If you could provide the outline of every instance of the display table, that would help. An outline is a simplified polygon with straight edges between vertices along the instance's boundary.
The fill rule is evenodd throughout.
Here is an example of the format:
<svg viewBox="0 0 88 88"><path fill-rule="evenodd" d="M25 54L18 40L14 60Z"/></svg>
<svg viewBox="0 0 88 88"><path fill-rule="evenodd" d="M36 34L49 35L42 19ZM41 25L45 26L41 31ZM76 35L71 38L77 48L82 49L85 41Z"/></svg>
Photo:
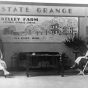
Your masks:
<svg viewBox="0 0 88 88"><path fill-rule="evenodd" d="M60 73L60 65L61 67L61 72L61 76L64 76L63 72L64 73L63 65L62 67L61 65L63 64L61 64L62 62L61 58L59 54L54 55L44 54L45 55L41 54L37 54L33 55L27 54L27 58L26 67L26 74L28 78L29 76L29 69L30 65L33 65L31 63L34 58L36 62L37 64L37 62L42 60L43 61L48 61L52 59L53 60L53 64L56 68L58 72L58 69Z"/></svg>
<svg viewBox="0 0 88 88"><path fill-rule="evenodd" d="M18 67L17 67L20 71L19 67L20 68L20 64L22 60L23 62L25 59L26 63L26 67L25 65L26 69L26 76L29 77L30 67L34 66L36 66L34 67L39 66L40 62L42 63L43 61L43 65L41 65L41 68L45 66L45 63L48 63L46 64L48 68L50 66L52 65L55 69L55 71L56 69L58 73L61 73L61 76L64 76L64 63L63 65L64 61L63 63L64 57L60 57L62 56L57 52L20 52L17 59L17 65Z"/></svg>

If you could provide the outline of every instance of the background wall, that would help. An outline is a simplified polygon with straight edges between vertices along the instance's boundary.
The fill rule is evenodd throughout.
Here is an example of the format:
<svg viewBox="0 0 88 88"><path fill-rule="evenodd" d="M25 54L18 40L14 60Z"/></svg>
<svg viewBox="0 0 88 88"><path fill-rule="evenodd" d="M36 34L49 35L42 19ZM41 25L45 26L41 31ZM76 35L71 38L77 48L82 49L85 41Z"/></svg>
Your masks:
<svg viewBox="0 0 88 88"><path fill-rule="evenodd" d="M72 65L75 59L75 57L72 51L72 50L67 47L62 43L32 43L28 42L26 43L27 42L22 43L22 42L17 43L15 42L16 43L12 42L5 42L3 43L4 47L4 59L6 62L8 67L11 67L11 57L14 53L15 52L39 52L44 51L48 52L46 51L52 52L56 52L56 51L60 53L65 52L66 52L69 57L69 64L67 65ZM70 7L69 8L73 10L72 11L71 15L70 13L68 14L62 13L58 15L58 13L56 13L56 16L67 16L65 17L70 16L75 16L73 17L78 16L79 16L79 21L78 19L79 23L78 21L79 36L82 36L85 40L86 36L86 24L88 27L87 23L88 25L88 21L87 21L88 19L86 19L87 17L86 18L88 11L87 9L88 9L87 7L86 9L83 4L83 7L80 5L79 8L77 4L75 8L75 5L72 5L72 6L70 5L69 5ZM68 3L65 7L67 10L68 5ZM59 6L60 4L58 5L56 5L60 7L61 10L63 8ZM7 11L6 13L4 12L3 14L7 14ZM48 14L46 15L50 15L52 14ZM1 14L2 15L2 12L0 12ZM65 4L61 5L64 6L64 5ZM30 14L29 12L28 16ZM16 64L14 64L15 67ZM19 3L14 3L17 4ZM28 4L27 2L26 4ZM71 7L73 6L73 7L73 8ZM15 63L15 61L13 62Z"/></svg>
<svg viewBox="0 0 88 88"><path fill-rule="evenodd" d="M69 63L68 61L69 64L68 65L74 64L73 63L75 59L75 57L72 51L72 50L67 47L62 43L13 43L9 42L11 43L4 43L4 57L5 55L4 59L6 62L8 67L11 67L11 57L14 53L15 52L39 52L43 51L56 52L56 51L60 53L61 55L62 52L66 52L69 57ZM84 25L85 27L85 17L79 17L79 36L82 36L85 40L86 35L85 37L86 33L84 27L85 29ZM16 66L15 61L14 62L14 66Z"/></svg>
<svg viewBox="0 0 88 88"><path fill-rule="evenodd" d="M69 54L72 55L72 52L69 52L72 50L69 49L67 50L64 44L60 43L4 43L4 57L5 55L4 59L6 62L8 67L12 66L11 65L11 57L14 53L15 52L38 52L45 51L48 52L46 51L53 52L60 52L58 53L66 52L69 56ZM74 58L74 55L73 56Z"/></svg>

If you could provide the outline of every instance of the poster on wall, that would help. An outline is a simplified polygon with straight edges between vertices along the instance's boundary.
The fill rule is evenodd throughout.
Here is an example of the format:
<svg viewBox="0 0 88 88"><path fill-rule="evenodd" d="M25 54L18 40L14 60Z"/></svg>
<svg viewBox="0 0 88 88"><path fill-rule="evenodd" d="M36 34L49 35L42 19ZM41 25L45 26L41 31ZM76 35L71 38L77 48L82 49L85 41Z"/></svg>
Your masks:
<svg viewBox="0 0 88 88"><path fill-rule="evenodd" d="M0 37L1 37L3 42L61 42L65 40L67 36L73 36L78 33L78 17L54 17L38 16L0 16Z"/></svg>

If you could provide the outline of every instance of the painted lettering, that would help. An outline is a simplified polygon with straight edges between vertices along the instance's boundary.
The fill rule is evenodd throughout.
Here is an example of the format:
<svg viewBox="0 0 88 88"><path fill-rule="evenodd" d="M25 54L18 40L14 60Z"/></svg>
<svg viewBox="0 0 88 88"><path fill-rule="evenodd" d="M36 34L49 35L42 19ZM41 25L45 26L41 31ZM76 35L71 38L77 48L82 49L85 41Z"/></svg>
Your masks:
<svg viewBox="0 0 88 88"><path fill-rule="evenodd" d="M37 12L40 13L64 13L62 14L67 13L72 13L72 9L60 8L56 9L58 8L49 8L51 9L45 8L37 8Z"/></svg>
<svg viewBox="0 0 88 88"><path fill-rule="evenodd" d="M47 13L47 8L44 8L43 11L45 13Z"/></svg>
<svg viewBox="0 0 88 88"><path fill-rule="evenodd" d="M7 7L8 11L10 12L11 11L11 7Z"/></svg>
<svg viewBox="0 0 88 88"><path fill-rule="evenodd" d="M23 18L23 21L38 21L38 18Z"/></svg>
<svg viewBox="0 0 88 88"><path fill-rule="evenodd" d="M37 12L40 13L41 12L41 8L37 8Z"/></svg>
<svg viewBox="0 0 88 88"><path fill-rule="evenodd" d="M68 12L71 13L72 13L72 9L68 9Z"/></svg>
<svg viewBox="0 0 88 88"><path fill-rule="evenodd" d="M62 12L65 13L68 11L64 8L63 10L62 8Z"/></svg>
<svg viewBox="0 0 88 88"><path fill-rule="evenodd" d="M20 18L14 18L10 17L12 18L8 17L1 17L1 20L4 21L20 21Z"/></svg>
<svg viewBox="0 0 88 88"><path fill-rule="evenodd" d="M15 14L17 13L20 14L21 11L23 14L29 13L29 14L34 14L34 13L37 14L37 13L42 13L42 14L45 13L45 14L53 14L54 13L54 14L56 13L56 14L72 14L72 9L71 8L63 8L63 7L58 7L58 8L55 7L55 8L52 7L51 8L49 7L49 8L48 7L45 7L43 8L43 7L38 7L38 8L35 8L32 10L32 9L30 9L30 7L22 7L22 6L20 6L19 7L17 6L17 7L11 7L11 6L8 6L6 7L4 6L0 8L0 9L2 12L0 12L0 13L4 12L5 13L5 12L9 14L11 14L8 12L15 13ZM32 12L31 11L32 11ZM29 12L30 12L30 13ZM37 13L36 13L37 12Z"/></svg>
<svg viewBox="0 0 88 88"><path fill-rule="evenodd" d="M29 8L27 6L26 8L26 12L29 12Z"/></svg>
<svg viewBox="0 0 88 88"><path fill-rule="evenodd" d="M23 9L23 7L19 7L20 11L21 13Z"/></svg>
<svg viewBox="0 0 88 88"><path fill-rule="evenodd" d="M60 13L60 9L56 9L56 14L57 12Z"/></svg>
<svg viewBox="0 0 88 88"><path fill-rule="evenodd" d="M2 7L2 11L5 12L5 7Z"/></svg>
<svg viewBox="0 0 88 88"><path fill-rule="evenodd" d="M53 8L52 10L51 8L49 13L54 13Z"/></svg>
<svg viewBox="0 0 88 88"><path fill-rule="evenodd" d="M18 12L16 6L13 11L14 12Z"/></svg>

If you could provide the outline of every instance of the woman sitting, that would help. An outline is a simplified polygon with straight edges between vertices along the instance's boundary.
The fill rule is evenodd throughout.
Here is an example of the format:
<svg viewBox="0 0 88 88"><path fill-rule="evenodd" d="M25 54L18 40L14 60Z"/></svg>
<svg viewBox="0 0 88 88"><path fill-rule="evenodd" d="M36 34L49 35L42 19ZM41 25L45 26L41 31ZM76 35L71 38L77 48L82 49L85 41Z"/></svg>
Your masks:
<svg viewBox="0 0 88 88"><path fill-rule="evenodd" d="M70 68L79 68L80 72L79 74L83 74L84 76L83 67L87 62L88 60L88 50L87 50L86 54L83 56L78 57L75 61L75 64ZM88 45L86 45L87 49L88 49Z"/></svg>
<svg viewBox="0 0 88 88"><path fill-rule="evenodd" d="M0 51L0 71L1 69L4 73L4 75L5 77L9 75L11 73L6 70L7 67L5 61L1 60L3 59L3 56L1 50Z"/></svg>

